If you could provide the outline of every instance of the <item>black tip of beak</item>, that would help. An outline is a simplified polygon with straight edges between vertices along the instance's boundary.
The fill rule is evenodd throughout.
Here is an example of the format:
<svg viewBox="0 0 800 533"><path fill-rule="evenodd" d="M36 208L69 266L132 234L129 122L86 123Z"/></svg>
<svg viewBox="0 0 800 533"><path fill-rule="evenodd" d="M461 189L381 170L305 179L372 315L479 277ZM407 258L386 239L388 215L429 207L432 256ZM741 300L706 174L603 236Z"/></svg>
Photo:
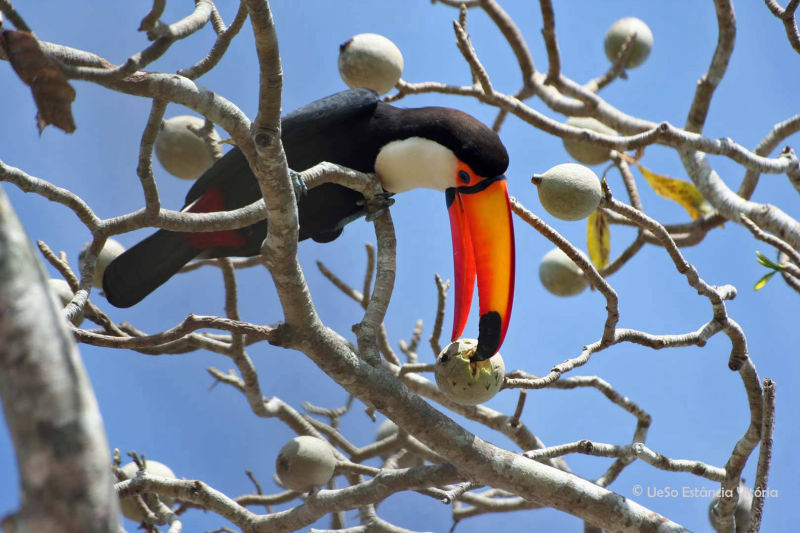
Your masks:
<svg viewBox="0 0 800 533"><path fill-rule="evenodd" d="M478 347L470 359L473 363L488 359L498 351L501 337L502 321L499 313L495 311L491 311L480 316L479 327Z"/></svg>

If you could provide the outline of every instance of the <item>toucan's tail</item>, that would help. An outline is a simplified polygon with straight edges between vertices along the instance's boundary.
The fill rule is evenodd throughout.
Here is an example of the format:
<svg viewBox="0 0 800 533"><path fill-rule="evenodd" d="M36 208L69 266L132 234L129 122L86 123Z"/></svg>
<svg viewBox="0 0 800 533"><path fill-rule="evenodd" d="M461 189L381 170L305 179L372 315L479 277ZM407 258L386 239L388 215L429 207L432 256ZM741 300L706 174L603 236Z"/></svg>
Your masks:
<svg viewBox="0 0 800 533"><path fill-rule="evenodd" d="M187 263L202 251L188 245L182 233L164 230L160 230L123 253L108 266L103 276L103 287L107 300L116 307L125 308L135 305L174 275Z"/></svg>

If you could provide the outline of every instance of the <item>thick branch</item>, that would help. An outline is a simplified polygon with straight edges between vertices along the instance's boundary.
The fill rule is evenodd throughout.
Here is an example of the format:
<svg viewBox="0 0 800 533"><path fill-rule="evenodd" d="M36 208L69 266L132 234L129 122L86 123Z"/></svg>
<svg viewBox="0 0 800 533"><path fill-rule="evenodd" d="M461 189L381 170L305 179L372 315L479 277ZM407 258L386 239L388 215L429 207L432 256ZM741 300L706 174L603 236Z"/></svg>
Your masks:
<svg viewBox="0 0 800 533"><path fill-rule="evenodd" d="M48 533L68 531L105 532L118 530L118 512L108 460L108 448L102 422L90 384L76 347L71 338L64 318L55 306L47 284L47 277L5 195L0 188L0 338L4 347L0 351L0 389L5 417L17 455L22 490L21 507L11 519L16 526L15 530Z"/></svg>

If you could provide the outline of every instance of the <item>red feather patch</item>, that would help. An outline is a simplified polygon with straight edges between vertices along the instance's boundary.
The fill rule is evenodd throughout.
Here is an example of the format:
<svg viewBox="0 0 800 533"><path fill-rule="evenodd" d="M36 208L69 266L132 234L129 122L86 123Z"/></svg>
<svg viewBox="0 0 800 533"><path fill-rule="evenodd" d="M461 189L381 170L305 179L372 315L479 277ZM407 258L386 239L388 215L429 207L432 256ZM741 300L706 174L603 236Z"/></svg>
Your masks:
<svg viewBox="0 0 800 533"><path fill-rule="evenodd" d="M184 237L188 245L197 249L226 248L237 248L243 246L246 242L246 238L237 230L224 230L226 231L204 232L190 232L184 233ZM203 213L225 211L225 204L223 195L219 188L212 188L200 197L186 212Z"/></svg>

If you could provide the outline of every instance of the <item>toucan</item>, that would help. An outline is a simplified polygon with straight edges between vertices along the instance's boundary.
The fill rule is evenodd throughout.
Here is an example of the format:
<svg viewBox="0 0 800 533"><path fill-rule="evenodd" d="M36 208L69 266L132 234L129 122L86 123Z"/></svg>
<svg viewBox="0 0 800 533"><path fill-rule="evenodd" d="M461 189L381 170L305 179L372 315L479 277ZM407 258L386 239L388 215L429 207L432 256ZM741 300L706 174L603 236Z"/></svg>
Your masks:
<svg viewBox="0 0 800 533"><path fill-rule="evenodd" d="M477 276L480 310L478 346L472 361L486 360L498 351L506 334L512 306L514 279L514 236L505 173L509 156L498 135L472 116L457 110L443 107L399 108L379 100L377 93L366 88L340 92L307 105L281 118L282 141L290 169L297 173L326 160L364 173L375 173L389 195L417 188L429 188L444 191L451 225L455 280L455 314L451 339L458 339L465 328ZM106 269L103 280L104 296L116 307L131 307L164 283L194 258L258 255L267 230L266 219L243 229L207 232L158 231L117 257ZM199 213L231 210L250 204L262 196L245 156L235 147L212 165L194 184L187 194L183 211ZM364 196L339 184L327 183L298 194L299 238L329 243L341 234L345 225L365 214Z"/></svg>

